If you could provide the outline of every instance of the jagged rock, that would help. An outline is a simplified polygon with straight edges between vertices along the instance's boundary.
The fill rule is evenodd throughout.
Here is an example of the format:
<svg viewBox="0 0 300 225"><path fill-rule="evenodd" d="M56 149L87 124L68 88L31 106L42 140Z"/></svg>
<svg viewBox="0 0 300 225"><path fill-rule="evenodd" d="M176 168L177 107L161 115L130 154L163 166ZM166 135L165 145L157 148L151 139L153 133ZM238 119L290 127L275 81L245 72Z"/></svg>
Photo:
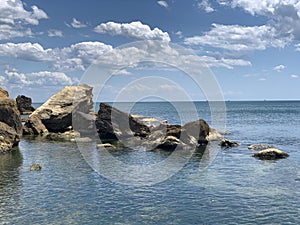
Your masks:
<svg viewBox="0 0 300 225"><path fill-rule="evenodd" d="M17 108L16 102L12 99L8 98L8 92L0 88L0 152L6 152L10 150L15 146L17 146L19 142L22 135L22 124L20 114Z"/></svg>
<svg viewBox="0 0 300 225"><path fill-rule="evenodd" d="M8 98L9 96L8 92L0 87L0 98Z"/></svg>
<svg viewBox="0 0 300 225"><path fill-rule="evenodd" d="M255 157L262 160L273 160L286 158L290 155L289 154L283 151L273 148L267 148L269 149L262 150L252 155L252 157Z"/></svg>
<svg viewBox="0 0 300 225"><path fill-rule="evenodd" d="M21 136L22 134L22 126L20 114L17 108L16 103L14 100L6 97L2 98L0 98L0 122L1 122L5 123L11 127Z"/></svg>
<svg viewBox="0 0 300 225"><path fill-rule="evenodd" d="M40 171L42 168L43 167L39 164L32 164L29 168L30 171Z"/></svg>
<svg viewBox="0 0 300 225"><path fill-rule="evenodd" d="M0 153L3 153L9 151L15 146L17 146L20 140L20 136L17 134L16 130L6 124L2 122L0 122Z"/></svg>
<svg viewBox="0 0 300 225"><path fill-rule="evenodd" d="M48 131L46 127L44 125L39 117L35 115L33 115L24 123L26 124L23 128L23 134L26 135L43 135L48 133Z"/></svg>
<svg viewBox="0 0 300 225"><path fill-rule="evenodd" d="M274 148L273 147L272 145L264 144L253 144L247 147L249 148L247 149L252 150L261 150L270 148Z"/></svg>
<svg viewBox="0 0 300 225"><path fill-rule="evenodd" d="M121 111L105 103L101 103L96 122L96 127L100 138L104 140L105 139L112 139L116 140L125 138L129 138L133 136L142 137L146 137L150 132L150 128L132 117L131 115Z"/></svg>
<svg viewBox="0 0 300 225"><path fill-rule="evenodd" d="M17 95L16 101L18 109L22 115L29 114L30 114L35 110L33 106L32 105L32 99L23 95L19 95L18 97Z"/></svg>
<svg viewBox="0 0 300 225"><path fill-rule="evenodd" d="M73 128L81 132L83 130L91 128L94 124L94 120L89 117L93 110L92 91L92 87L85 85L78 86L67 86L62 90L53 96L46 102L32 113L29 117L28 122L24 124L25 129L32 129L38 131L45 130L35 126L35 124L40 125L36 118L38 118L49 132L60 133L70 130L70 126L74 125ZM27 133L36 133L34 131Z"/></svg>
<svg viewBox="0 0 300 225"><path fill-rule="evenodd" d="M229 140L224 138L221 142L221 144L220 142L221 147L226 148L236 147L240 145L239 143Z"/></svg>

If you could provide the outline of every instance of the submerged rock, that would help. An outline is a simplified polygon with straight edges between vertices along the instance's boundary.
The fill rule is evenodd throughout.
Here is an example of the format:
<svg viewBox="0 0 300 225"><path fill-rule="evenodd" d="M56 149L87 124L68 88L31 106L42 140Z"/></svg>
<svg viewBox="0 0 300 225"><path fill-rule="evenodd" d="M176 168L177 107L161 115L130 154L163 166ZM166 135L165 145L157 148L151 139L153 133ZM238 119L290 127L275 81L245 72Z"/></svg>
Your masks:
<svg viewBox="0 0 300 225"><path fill-rule="evenodd" d="M240 144L238 143L224 138L221 142L221 144L220 142L221 147L226 148L228 148L240 146Z"/></svg>
<svg viewBox="0 0 300 225"><path fill-rule="evenodd" d="M27 121L24 126L25 134L42 134L46 132L45 128L50 132L58 133L62 133L69 130L72 124L74 129L82 131L89 128L94 125L94 120L89 119L92 117L86 116L92 114L93 110L92 91L92 87L85 85L78 86L67 86L62 90L53 96L46 102L32 113L29 117L28 123ZM44 127L40 125L42 123Z"/></svg>
<svg viewBox="0 0 300 225"><path fill-rule="evenodd" d="M104 148L111 149L115 149L117 148L113 145L109 143L104 143L102 144L97 144L97 148Z"/></svg>
<svg viewBox="0 0 300 225"><path fill-rule="evenodd" d="M17 146L19 142L22 135L22 124L20 114L17 108L16 102L12 99L9 98L8 92L0 88L0 153L6 152L10 150L15 146Z"/></svg>
<svg viewBox="0 0 300 225"><path fill-rule="evenodd" d="M267 148L269 149L262 150L252 155L252 157L255 157L262 160L273 160L286 158L290 155L289 154L283 151L273 148Z"/></svg>
<svg viewBox="0 0 300 225"><path fill-rule="evenodd" d="M253 145L249 145L248 148L250 150L261 150L270 148L274 148L273 147L272 145L264 144L251 144Z"/></svg>
<svg viewBox="0 0 300 225"><path fill-rule="evenodd" d="M16 101L18 109L22 115L26 114L30 114L35 110L33 106L32 105L32 99L23 95L19 95L18 97L17 95Z"/></svg>
<svg viewBox="0 0 300 225"><path fill-rule="evenodd" d="M30 171L40 171L42 168L43 167L39 164L32 164L29 168Z"/></svg>

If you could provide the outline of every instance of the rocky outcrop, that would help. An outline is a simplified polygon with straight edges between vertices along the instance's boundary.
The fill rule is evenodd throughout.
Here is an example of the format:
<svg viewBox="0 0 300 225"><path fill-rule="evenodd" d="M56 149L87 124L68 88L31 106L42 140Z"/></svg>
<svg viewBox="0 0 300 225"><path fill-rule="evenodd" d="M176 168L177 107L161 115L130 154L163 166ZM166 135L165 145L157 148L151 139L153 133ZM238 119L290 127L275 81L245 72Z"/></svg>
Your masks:
<svg viewBox="0 0 300 225"><path fill-rule="evenodd" d="M16 103L13 99L8 98L8 92L0 88L0 152L5 152L10 150L15 146L17 146L19 142L22 135L22 125L19 111L18 111Z"/></svg>
<svg viewBox="0 0 300 225"><path fill-rule="evenodd" d="M263 150L259 151L251 156L254 157L255 157L262 160L273 160L286 158L290 155L285 152L274 148L270 148Z"/></svg>
<svg viewBox="0 0 300 225"><path fill-rule="evenodd" d="M187 123L183 126L177 125L169 125L165 123L162 123L156 127L149 127L129 114L121 111L105 103L101 103L96 122L96 126L100 137L102 141L109 140L120 140L123 144L132 146L135 145L143 145L149 150L159 149L170 150L174 150L178 146L181 148L198 146L207 143L207 137L209 133L209 125L203 120L199 120Z"/></svg>
<svg viewBox="0 0 300 225"><path fill-rule="evenodd" d="M96 126L100 139L104 140L107 139L113 139L115 140L133 137L133 136L142 137L146 137L150 132L149 127L145 125L141 122L137 120L129 114L121 111L105 103L101 103L96 122Z"/></svg>
<svg viewBox="0 0 300 225"><path fill-rule="evenodd" d="M23 95L19 95L18 97L17 95L16 101L19 112L20 110L21 115L26 115L30 114L35 110L33 106L32 105L32 99Z"/></svg>
<svg viewBox="0 0 300 225"><path fill-rule="evenodd" d="M39 164L32 164L29 168L30 171L40 171L42 168L43 167Z"/></svg>
<svg viewBox="0 0 300 225"><path fill-rule="evenodd" d="M71 130L71 129L83 131L90 128L94 125L94 117L92 116L93 110L92 91L92 87L85 85L81 85L79 86L67 86L62 90L53 96L46 102L32 113L29 117L28 121L24 124L24 134L36 134L40 135L48 132L61 133Z"/></svg>

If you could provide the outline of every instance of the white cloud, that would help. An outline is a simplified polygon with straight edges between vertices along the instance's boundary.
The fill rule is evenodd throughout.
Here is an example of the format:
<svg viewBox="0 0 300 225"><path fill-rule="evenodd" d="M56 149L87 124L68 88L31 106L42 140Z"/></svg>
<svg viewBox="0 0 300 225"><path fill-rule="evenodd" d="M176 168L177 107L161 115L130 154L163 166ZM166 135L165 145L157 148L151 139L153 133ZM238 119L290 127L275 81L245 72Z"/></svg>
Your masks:
<svg viewBox="0 0 300 225"><path fill-rule="evenodd" d="M46 19L48 18L47 14L36 6L32 6L30 11L27 11L24 7L24 3L20 0L0 0L0 40L10 39L10 38L27 36L31 36L32 32L30 28L24 27L27 25L38 25L40 19Z"/></svg>
<svg viewBox="0 0 300 225"><path fill-rule="evenodd" d="M208 45L213 47L220 48L233 51L243 51L264 50L268 47L284 47L287 42L285 39L276 39L275 29L267 25L249 27L237 25L228 25L212 24L213 28L202 36L198 36L190 37L185 39L185 44L192 45Z"/></svg>
<svg viewBox="0 0 300 225"><path fill-rule="evenodd" d="M266 81L266 78L260 78L259 81Z"/></svg>
<svg viewBox="0 0 300 225"><path fill-rule="evenodd" d="M15 69L11 69L13 70L5 70L6 79L8 84L14 85L25 86L34 86L39 85L54 86L58 85L61 86L68 85L72 85L76 83L77 81L76 79L72 79L65 74L66 73L58 72L54 72L44 71L29 73L20 73Z"/></svg>
<svg viewBox="0 0 300 225"><path fill-rule="evenodd" d="M48 32L48 36L51 37L63 37L63 35L62 31L58 30L49 30Z"/></svg>
<svg viewBox="0 0 300 225"><path fill-rule="evenodd" d="M299 51L300 51L300 44L297 44L295 45L296 49L294 50Z"/></svg>
<svg viewBox="0 0 300 225"><path fill-rule="evenodd" d="M139 21L134 21L136 22L126 23L119 23L111 22L103 23L97 26L94 30L95 32L104 34L105 33L112 35L122 35L131 38L141 40L158 40L165 41L169 42L170 40L169 34L166 32L164 32L158 28L151 29L148 25L143 24Z"/></svg>
<svg viewBox="0 0 300 225"><path fill-rule="evenodd" d="M161 6L165 8L168 8L169 6L167 2L165 1L157 1L157 3Z"/></svg>
<svg viewBox="0 0 300 225"><path fill-rule="evenodd" d="M299 78L299 76L294 74L293 75L292 73L291 78L295 79Z"/></svg>
<svg viewBox="0 0 300 225"><path fill-rule="evenodd" d="M279 66L275 66L273 69L274 71L279 72L280 72L286 68L284 65L277 65Z"/></svg>
<svg viewBox="0 0 300 225"><path fill-rule="evenodd" d="M183 38L183 34L182 31L178 31L174 34L176 35L180 38Z"/></svg>
<svg viewBox="0 0 300 225"><path fill-rule="evenodd" d="M203 10L208 13L214 12L215 11L214 7L213 9L209 1L209 0L203 0L197 4L199 8Z"/></svg>
<svg viewBox="0 0 300 225"><path fill-rule="evenodd" d="M0 44L0 56L8 56L24 60L38 62L47 62L51 64L55 69L60 70L83 70L100 57L103 53L108 51L112 49L112 47L103 43L99 42L83 42L72 45L61 49L57 48L53 49L44 49L40 44L36 43L31 43L10 43Z"/></svg>
<svg viewBox="0 0 300 225"><path fill-rule="evenodd" d="M292 39L300 40L300 4L299 0L262 0L258 1L254 0L234 0L230 3L232 7L240 7L244 9L244 10L252 15L258 15L265 16L270 19L269 24L275 28L277 32L278 38L289 36L291 40Z"/></svg>
<svg viewBox="0 0 300 225"><path fill-rule="evenodd" d="M73 18L73 20L71 24L70 25L74 28L78 28L76 29L83 28L87 27L87 25L79 21L75 18Z"/></svg>

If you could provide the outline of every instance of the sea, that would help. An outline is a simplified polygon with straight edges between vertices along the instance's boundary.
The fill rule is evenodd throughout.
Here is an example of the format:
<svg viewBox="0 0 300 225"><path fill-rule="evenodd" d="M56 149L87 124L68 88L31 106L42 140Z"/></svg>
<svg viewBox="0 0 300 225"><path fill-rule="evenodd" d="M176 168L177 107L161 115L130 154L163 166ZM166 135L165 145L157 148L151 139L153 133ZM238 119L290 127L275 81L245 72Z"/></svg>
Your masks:
<svg viewBox="0 0 300 225"><path fill-rule="evenodd" d="M142 147L133 150L128 148L113 150L107 150L105 154L96 154L98 150L92 143L56 142L25 138L20 142L19 147L9 154L0 155L0 224L31 224L114 224L118 225L141 224L179 224L219 224L300 224L300 105L300 101L227 101L225 105L226 138L240 143L240 146L231 148L221 148L217 143L185 157L185 161L181 160L182 154L159 151L147 151ZM174 104L164 102L139 102L134 104L122 103L125 108L129 108L130 113L165 120L170 124L180 124L195 111L186 102ZM255 152L247 149L250 144L269 144L288 153L289 158L272 161L262 161L250 156ZM213 124L212 112L209 102L193 102L199 117ZM42 171L29 171L29 166L38 162L42 167ZM85 152L95 152L95 164L85 157ZM132 168L127 170L122 170L126 167Z"/></svg>

